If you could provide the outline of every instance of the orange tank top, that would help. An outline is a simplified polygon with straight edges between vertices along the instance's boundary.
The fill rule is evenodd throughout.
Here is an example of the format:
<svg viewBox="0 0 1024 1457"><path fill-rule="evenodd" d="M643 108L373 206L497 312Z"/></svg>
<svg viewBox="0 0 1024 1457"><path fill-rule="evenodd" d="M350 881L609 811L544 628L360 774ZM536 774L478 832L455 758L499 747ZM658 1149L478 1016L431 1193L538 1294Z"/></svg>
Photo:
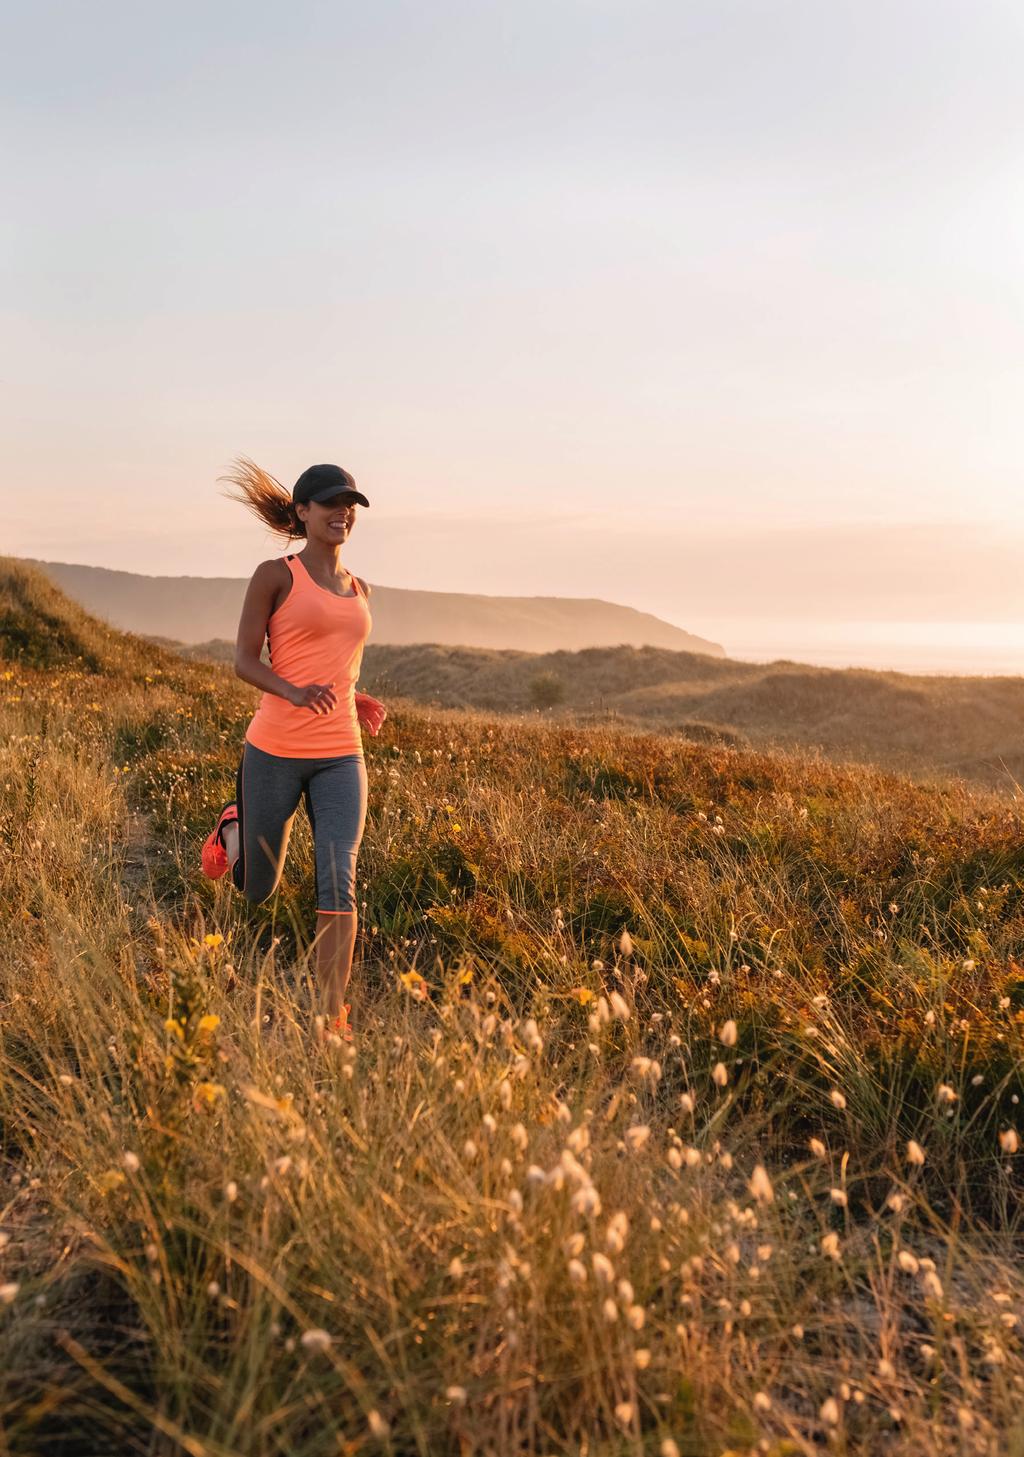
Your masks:
<svg viewBox="0 0 1024 1457"><path fill-rule="evenodd" d="M362 739L355 706L355 686L358 680L364 643L373 625L367 602L353 574L353 593L342 597L318 585L298 557L285 557L293 582L287 599L268 619L267 634L272 670L293 685L334 683L338 706L328 715L297 707L275 694L265 693L245 735L248 742L269 754L293 758L319 758L362 753Z"/></svg>

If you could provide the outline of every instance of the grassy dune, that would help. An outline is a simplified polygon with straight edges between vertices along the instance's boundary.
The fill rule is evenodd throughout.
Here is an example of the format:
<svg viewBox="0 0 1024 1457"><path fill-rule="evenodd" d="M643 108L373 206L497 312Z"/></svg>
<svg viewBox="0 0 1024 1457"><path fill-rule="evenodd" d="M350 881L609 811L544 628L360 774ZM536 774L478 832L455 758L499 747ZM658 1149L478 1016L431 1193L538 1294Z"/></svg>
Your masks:
<svg viewBox="0 0 1024 1457"><path fill-rule="evenodd" d="M306 936L313 908L309 836L301 829L277 903L256 912L197 873L199 844L229 789L252 696L222 668L188 662L93 623L30 572L0 570L0 937L0 1453L325 1457L329 1454L726 1454L1024 1453L1019 1107L1024 993L1021 817L1015 804L957 784L929 789L874 770L601 728L568 727L395 703L379 738L365 740L372 798L359 869L363 904L354 1000L357 1047L319 1046L310 1018Z"/></svg>
<svg viewBox="0 0 1024 1457"><path fill-rule="evenodd" d="M402 646L370 643L363 659L363 688L388 700L397 695L425 705L517 714L529 710L545 687L556 706L544 715L564 724L590 722L776 751L813 750L839 760L864 759L895 771L935 777L957 775L1013 796L1024 777L1024 678L925 676L860 669L831 669L784 661L756 664L656 647L618 646L541 654L429 644ZM190 656L211 661L232 662L233 644L217 641L179 650Z"/></svg>

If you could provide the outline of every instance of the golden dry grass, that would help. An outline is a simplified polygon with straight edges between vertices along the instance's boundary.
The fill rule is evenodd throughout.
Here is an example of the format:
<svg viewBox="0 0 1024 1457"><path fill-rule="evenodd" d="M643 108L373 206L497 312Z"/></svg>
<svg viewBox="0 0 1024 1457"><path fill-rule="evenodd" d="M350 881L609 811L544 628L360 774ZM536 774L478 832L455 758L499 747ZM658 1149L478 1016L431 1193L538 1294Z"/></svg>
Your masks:
<svg viewBox="0 0 1024 1457"><path fill-rule="evenodd" d="M251 698L225 671L182 662L92 624L25 573L8 573L0 671L0 895L5 912L0 961L0 1230L0 1452L22 1454L462 1454L986 1453L1024 1452L1019 1154L1015 1152L1024 996L1021 819L1016 805L957 785L929 789L868 769L622 733L396 706L379 738L365 741L372 797L359 871L365 900L355 996L357 1048L319 1047L310 1020L306 933L312 915L309 836L299 835L278 903L255 913L197 874L198 847L229 787Z"/></svg>

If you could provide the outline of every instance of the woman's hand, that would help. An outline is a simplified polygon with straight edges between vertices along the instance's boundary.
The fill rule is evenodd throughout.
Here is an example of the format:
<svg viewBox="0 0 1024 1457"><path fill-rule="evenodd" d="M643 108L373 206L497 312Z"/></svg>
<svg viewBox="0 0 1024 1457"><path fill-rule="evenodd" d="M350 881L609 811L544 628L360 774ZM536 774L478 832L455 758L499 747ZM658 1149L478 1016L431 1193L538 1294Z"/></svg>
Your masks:
<svg viewBox="0 0 1024 1457"><path fill-rule="evenodd" d="M382 702L367 694L356 692L355 699L358 721L367 727L372 736L376 736L387 715L387 710Z"/></svg>
<svg viewBox="0 0 1024 1457"><path fill-rule="evenodd" d="M333 681L328 685L311 684L303 686L293 685L288 700L296 707L307 707L317 714L328 715L338 706Z"/></svg>

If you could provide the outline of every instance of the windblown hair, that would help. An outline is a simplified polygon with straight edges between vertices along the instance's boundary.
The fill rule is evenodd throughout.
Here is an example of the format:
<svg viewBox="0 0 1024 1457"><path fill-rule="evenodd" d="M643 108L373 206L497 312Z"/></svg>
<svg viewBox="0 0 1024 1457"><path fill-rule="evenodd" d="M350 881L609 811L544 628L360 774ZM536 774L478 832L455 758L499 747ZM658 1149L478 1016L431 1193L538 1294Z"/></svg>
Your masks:
<svg viewBox="0 0 1024 1457"><path fill-rule="evenodd" d="M232 470L220 478L236 488L225 494L247 506L269 530L288 541L306 537L305 525L298 518L290 495L278 481L246 457L237 457Z"/></svg>

